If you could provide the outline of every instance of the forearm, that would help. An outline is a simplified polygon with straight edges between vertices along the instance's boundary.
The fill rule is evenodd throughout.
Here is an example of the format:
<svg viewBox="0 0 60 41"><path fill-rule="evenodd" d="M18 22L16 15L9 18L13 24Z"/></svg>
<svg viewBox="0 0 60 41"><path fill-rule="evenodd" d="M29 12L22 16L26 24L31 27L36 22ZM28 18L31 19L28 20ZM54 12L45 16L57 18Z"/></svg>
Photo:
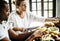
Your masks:
<svg viewBox="0 0 60 41"><path fill-rule="evenodd" d="M27 38L33 34L35 32L24 32L18 35L20 36L17 38Z"/></svg>
<svg viewBox="0 0 60 41"><path fill-rule="evenodd" d="M9 28L8 32L10 35L11 36L14 38L17 38L18 36L18 35L14 30L10 29Z"/></svg>
<svg viewBox="0 0 60 41"><path fill-rule="evenodd" d="M34 21L40 21L38 22L45 21L45 18L43 17L39 17L35 15L31 14L30 15L30 19Z"/></svg>
<svg viewBox="0 0 60 41"><path fill-rule="evenodd" d="M21 33L24 29L25 28L15 27L12 29L15 31L21 31Z"/></svg>
<svg viewBox="0 0 60 41"><path fill-rule="evenodd" d="M10 28L8 31L10 35L11 37L12 35L12 37L17 39L18 38L27 37L24 35L28 35L24 33L25 32L18 34L18 32L17 34L15 30L14 32L14 30Z"/></svg>
<svg viewBox="0 0 60 41"><path fill-rule="evenodd" d="M14 31L18 31L21 30L17 27L14 27L13 29Z"/></svg>
<svg viewBox="0 0 60 41"><path fill-rule="evenodd" d="M35 39L34 35L32 35L25 40L26 41L33 41Z"/></svg>
<svg viewBox="0 0 60 41"><path fill-rule="evenodd" d="M32 36L28 37L29 38L25 41L32 41L36 38L41 37L43 35L41 31L38 30L36 31L32 34L30 35Z"/></svg>

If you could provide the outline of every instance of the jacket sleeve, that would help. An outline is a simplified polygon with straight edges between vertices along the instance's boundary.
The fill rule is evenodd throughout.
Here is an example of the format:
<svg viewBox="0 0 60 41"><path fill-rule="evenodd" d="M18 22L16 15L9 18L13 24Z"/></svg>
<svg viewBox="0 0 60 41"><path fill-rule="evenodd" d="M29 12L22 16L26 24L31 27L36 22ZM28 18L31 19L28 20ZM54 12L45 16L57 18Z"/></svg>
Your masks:
<svg viewBox="0 0 60 41"><path fill-rule="evenodd" d="M45 20L45 18L44 17L40 17L36 15L34 15L31 11L29 14L28 12L29 19L33 21L37 21L41 22L39 21L44 22Z"/></svg>

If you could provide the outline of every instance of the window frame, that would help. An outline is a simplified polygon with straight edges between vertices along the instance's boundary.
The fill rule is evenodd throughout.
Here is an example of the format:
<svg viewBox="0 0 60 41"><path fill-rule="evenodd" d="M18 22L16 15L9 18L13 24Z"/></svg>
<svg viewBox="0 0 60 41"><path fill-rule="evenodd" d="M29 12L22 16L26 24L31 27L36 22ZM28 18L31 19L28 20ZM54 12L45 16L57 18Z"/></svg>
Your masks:
<svg viewBox="0 0 60 41"><path fill-rule="evenodd" d="M52 17L56 17L56 0L53 0L53 12L52 15L53 15ZM44 2L43 2L44 0L41 0L41 13L43 14L41 16L44 16ZM32 12L32 0L29 0L30 1L30 10ZM48 9L48 17L49 17L49 9ZM36 5L37 5L37 2L36 2ZM36 6L36 9L37 9L37 6ZM48 0L48 1L50 1ZM49 5L49 3L48 4ZM49 6L48 7L49 8ZM37 10L36 11L37 11Z"/></svg>

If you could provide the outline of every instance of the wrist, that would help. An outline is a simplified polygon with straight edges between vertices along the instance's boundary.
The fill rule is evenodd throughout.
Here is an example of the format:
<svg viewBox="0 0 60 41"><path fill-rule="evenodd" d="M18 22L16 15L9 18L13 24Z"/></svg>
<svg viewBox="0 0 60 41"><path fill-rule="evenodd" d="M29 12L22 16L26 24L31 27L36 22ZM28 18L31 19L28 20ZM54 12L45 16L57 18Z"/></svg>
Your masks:
<svg viewBox="0 0 60 41"><path fill-rule="evenodd" d="M26 41L32 41L36 38L34 37L36 36L32 35L29 37L28 38Z"/></svg>

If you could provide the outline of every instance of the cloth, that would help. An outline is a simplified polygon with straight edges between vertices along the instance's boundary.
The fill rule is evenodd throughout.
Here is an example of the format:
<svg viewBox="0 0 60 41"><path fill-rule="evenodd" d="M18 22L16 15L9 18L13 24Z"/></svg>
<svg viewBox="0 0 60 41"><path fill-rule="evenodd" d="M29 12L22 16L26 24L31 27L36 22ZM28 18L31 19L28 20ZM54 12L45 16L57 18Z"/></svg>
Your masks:
<svg viewBox="0 0 60 41"><path fill-rule="evenodd" d="M12 26L17 27L21 27L19 28L24 27L22 28L26 27L25 28L29 27L29 26L31 22L29 21L31 21L26 13L25 17L23 18L22 20L16 12L12 12L9 16L8 18L8 22L7 22L10 26L8 27ZM11 26L11 24L12 24L12 25Z"/></svg>
<svg viewBox="0 0 60 41"><path fill-rule="evenodd" d="M11 26L8 27L13 26L18 27L22 28L20 27L27 28L30 26L31 22L35 20L42 21L44 20L44 18L40 18L36 16L35 16L29 12L26 12L25 17L23 19L19 17L19 16L16 12L12 12L9 16L8 18L8 22L7 23ZM12 25L10 25L10 24L11 24Z"/></svg>
<svg viewBox="0 0 60 41"><path fill-rule="evenodd" d="M0 40L1 40L6 37L9 38L8 33L7 25L6 25L3 21L1 25L0 23Z"/></svg>

